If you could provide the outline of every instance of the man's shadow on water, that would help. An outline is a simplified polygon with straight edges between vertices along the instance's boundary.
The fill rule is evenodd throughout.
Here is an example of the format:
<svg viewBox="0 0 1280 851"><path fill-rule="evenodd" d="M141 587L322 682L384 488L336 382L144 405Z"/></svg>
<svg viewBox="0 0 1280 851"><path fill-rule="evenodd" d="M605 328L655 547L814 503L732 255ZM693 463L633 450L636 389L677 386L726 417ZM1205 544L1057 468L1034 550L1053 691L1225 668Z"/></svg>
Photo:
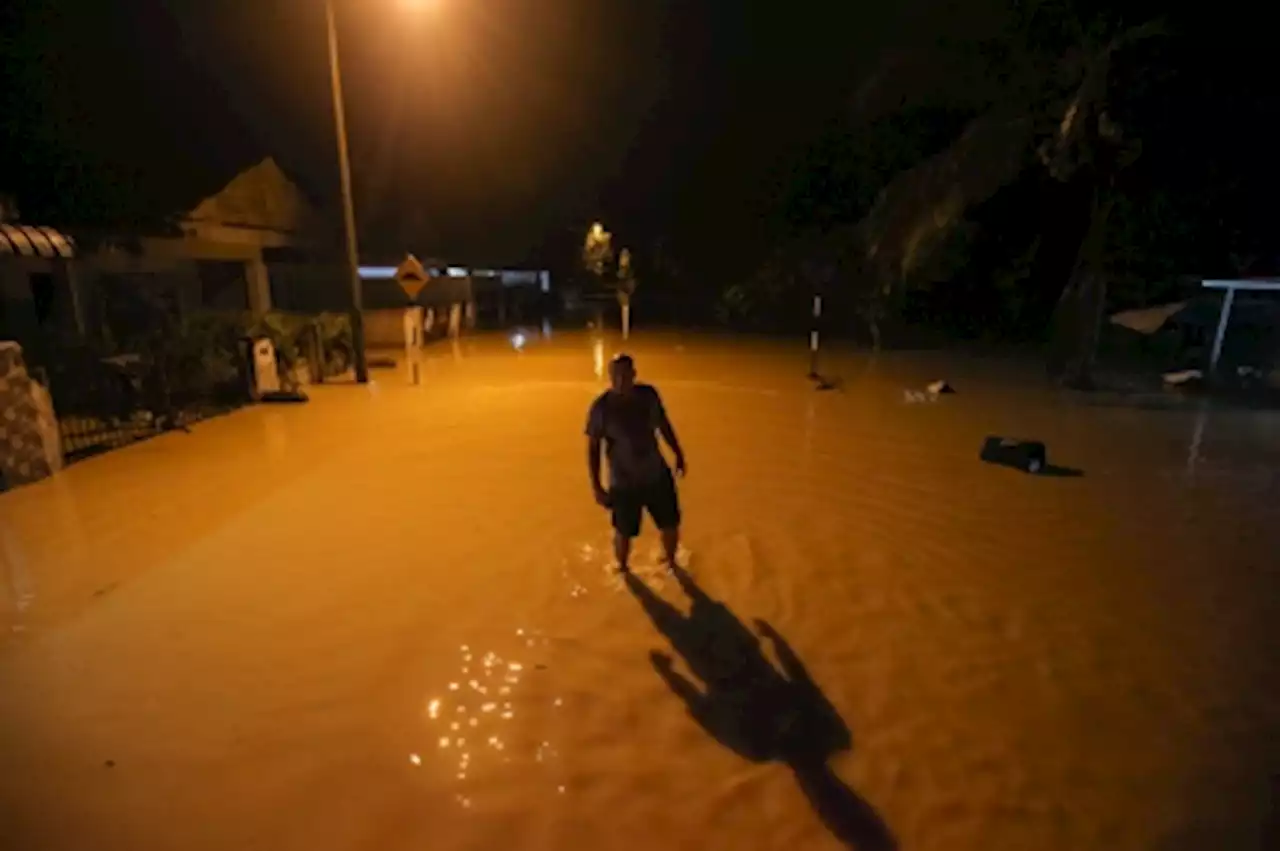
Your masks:
<svg viewBox="0 0 1280 851"><path fill-rule="evenodd" d="M764 652L761 639L723 604L709 597L685 570L677 568L674 575L693 604L687 617L632 574L625 581L650 618L702 684L702 688L674 670L672 656L654 650L649 656L658 674L684 702L691 716L717 741L752 762L777 762L787 766L818 816L833 835L857 851L890 851L897 846L890 832L873 808L840 780L827 764L830 757L852 747L851 731L815 683L789 644L767 622L755 620L758 633L772 643L782 670L777 669Z"/></svg>

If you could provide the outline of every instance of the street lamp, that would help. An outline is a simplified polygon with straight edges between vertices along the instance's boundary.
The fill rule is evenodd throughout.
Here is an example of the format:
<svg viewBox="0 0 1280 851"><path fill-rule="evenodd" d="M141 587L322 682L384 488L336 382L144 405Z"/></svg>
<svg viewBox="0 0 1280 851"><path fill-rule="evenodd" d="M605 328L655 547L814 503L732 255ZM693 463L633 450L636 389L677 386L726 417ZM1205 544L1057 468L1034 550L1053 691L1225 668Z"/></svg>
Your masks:
<svg viewBox="0 0 1280 851"><path fill-rule="evenodd" d="M359 255L350 167L350 162L342 88L334 0L325 0L329 60L341 184L348 271L351 290L351 319L356 379L360 383L367 383L369 379L363 320L363 298L362 281L359 270ZM435 5L435 0L400 0L404 7L419 11Z"/></svg>
<svg viewBox="0 0 1280 851"><path fill-rule="evenodd" d="M351 323L357 383L367 383L369 379L363 322L363 294L359 266L359 256L341 79L336 22L333 0L325 0L331 82L338 151L349 281L351 289Z"/></svg>

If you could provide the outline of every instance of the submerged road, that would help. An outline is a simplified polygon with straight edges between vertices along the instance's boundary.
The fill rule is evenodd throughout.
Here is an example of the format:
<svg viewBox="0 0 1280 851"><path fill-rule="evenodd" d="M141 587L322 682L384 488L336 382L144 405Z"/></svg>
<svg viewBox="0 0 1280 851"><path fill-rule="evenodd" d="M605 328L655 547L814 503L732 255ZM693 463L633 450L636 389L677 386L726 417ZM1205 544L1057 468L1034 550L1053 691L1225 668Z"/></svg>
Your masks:
<svg viewBox="0 0 1280 851"><path fill-rule="evenodd" d="M642 378L658 385L690 458L682 489L691 575L679 583L658 568L652 528L641 541L636 583L623 583L609 565L607 518L592 504L582 457L584 416L617 340L531 335L521 351L497 336L429 349L419 387L401 370L374 371L375 385L317 387L307 406L253 408L74 465L55 479L0 496L0 845L7 849L431 849L866 848L1008 851L1257 851L1274 816L1280 763L1280 512L1275 414L1187 414L1080 405L1043 388L1034 365L940 354L833 354L825 363L842 388L815 393L802 345L640 334L631 344ZM1052 461L1078 474L1035 478L978 461L988 434L1044 440ZM945 376L959 393L923 403L907 393Z"/></svg>

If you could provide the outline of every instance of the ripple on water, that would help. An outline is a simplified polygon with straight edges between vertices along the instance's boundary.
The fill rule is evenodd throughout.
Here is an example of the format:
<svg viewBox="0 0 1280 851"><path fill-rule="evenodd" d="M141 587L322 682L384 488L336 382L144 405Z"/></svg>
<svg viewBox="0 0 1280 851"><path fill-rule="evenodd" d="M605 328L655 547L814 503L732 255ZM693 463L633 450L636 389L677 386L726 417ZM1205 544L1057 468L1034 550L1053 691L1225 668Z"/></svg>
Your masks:
<svg viewBox="0 0 1280 851"><path fill-rule="evenodd" d="M572 555L562 560L562 580L568 596L573 600L588 596L594 587L616 592L625 592L626 584L613 555L611 542L603 538L597 542L584 542L579 544ZM653 544L646 546L638 546L633 551L630 562L631 574L655 587L661 587L670 577L660 545ZM682 543L677 551L677 565L688 568L692 561L692 554Z"/></svg>

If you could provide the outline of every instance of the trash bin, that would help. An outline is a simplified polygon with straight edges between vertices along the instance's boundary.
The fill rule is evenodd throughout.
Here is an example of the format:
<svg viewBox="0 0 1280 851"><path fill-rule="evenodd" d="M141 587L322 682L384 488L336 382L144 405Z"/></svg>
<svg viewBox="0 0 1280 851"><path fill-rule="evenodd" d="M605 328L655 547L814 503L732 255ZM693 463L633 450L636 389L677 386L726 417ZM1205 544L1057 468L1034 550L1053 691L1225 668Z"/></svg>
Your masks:
<svg viewBox="0 0 1280 851"><path fill-rule="evenodd" d="M265 395L280 392L281 386L279 370L274 345L270 339L265 337L252 340L250 361L251 369L250 383L251 387L251 397L255 400L261 400Z"/></svg>

